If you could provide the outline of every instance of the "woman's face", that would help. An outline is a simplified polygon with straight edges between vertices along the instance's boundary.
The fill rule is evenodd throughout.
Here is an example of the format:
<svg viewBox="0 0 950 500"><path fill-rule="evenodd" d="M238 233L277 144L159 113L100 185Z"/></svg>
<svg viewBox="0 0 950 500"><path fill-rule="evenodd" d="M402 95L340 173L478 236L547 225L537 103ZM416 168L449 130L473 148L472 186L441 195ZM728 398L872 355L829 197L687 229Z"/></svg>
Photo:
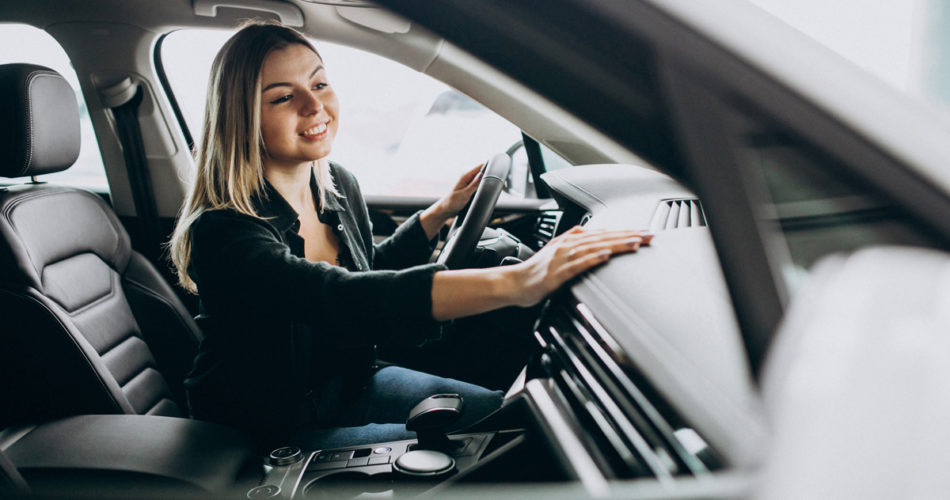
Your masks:
<svg viewBox="0 0 950 500"><path fill-rule="evenodd" d="M326 72L320 57L306 46L295 43L281 49L272 51L265 59L261 71L261 130L267 153L265 167L294 168L327 156L330 152L338 128L339 102L326 77Z"/></svg>

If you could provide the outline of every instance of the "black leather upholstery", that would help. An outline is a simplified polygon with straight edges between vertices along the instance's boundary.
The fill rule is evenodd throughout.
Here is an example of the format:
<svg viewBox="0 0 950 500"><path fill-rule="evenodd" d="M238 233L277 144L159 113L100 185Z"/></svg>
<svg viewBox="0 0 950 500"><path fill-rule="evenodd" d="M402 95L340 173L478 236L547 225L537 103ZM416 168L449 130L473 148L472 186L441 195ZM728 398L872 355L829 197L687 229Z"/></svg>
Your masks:
<svg viewBox="0 0 950 500"><path fill-rule="evenodd" d="M129 237L111 208L98 195L78 189L42 184L27 184L0 189L0 367L8 394L2 394L6 409L0 423L32 422L81 413L116 413L185 416L182 382L197 349L201 333L173 291L144 257L131 249ZM78 155L78 113L72 89L53 71L30 65L0 65L0 82L14 94L0 92L0 105L4 109L32 108L26 140L5 141L0 153L0 176L27 175L68 167ZM56 120L33 103L39 100L60 103ZM63 136L64 143L51 140Z"/></svg>
<svg viewBox="0 0 950 500"><path fill-rule="evenodd" d="M44 493L50 489L63 495L54 498L70 498L69 491L96 492L106 490L108 498L195 498L202 492L223 493L234 489L238 495L227 495L222 498L239 498L259 481L260 459L253 452L253 442L238 430L207 422L164 417L117 415L82 415L49 422L32 429L9 447L5 452L35 492ZM134 489L124 495L114 493L128 487ZM156 491L162 494L156 496L148 494Z"/></svg>
<svg viewBox="0 0 950 500"><path fill-rule="evenodd" d="M79 153L80 139L79 116L75 94L67 82L57 73L49 68L28 64L7 64L0 73L0 154L4 155L0 166L0 176L9 177L31 176L64 170L75 162Z"/></svg>

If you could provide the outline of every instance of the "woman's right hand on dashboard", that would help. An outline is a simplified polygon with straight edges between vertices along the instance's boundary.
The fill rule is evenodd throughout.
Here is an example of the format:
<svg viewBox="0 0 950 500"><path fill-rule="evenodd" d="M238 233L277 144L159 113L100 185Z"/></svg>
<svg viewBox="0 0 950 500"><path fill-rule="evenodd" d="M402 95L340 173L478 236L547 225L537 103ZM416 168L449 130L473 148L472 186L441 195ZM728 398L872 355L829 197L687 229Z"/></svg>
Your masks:
<svg viewBox="0 0 950 500"><path fill-rule="evenodd" d="M578 225L552 240L534 255L524 262L511 267L513 272L517 272L515 279L517 289L514 295L514 305L525 307L535 305L568 281L589 269L605 262L613 255L637 251L642 245L649 245L653 235L643 231L627 230L608 231L604 230L586 230Z"/></svg>
<svg viewBox="0 0 950 500"><path fill-rule="evenodd" d="M507 306L529 307L538 303L571 279L596 265L604 263L613 255L634 252L644 245L648 245L653 236L643 231L629 230L588 230L578 226L571 229L553 239L529 259L519 264L485 269L468 269L439 271L433 276L432 295L432 314L434 319L441 321L472 315Z"/></svg>

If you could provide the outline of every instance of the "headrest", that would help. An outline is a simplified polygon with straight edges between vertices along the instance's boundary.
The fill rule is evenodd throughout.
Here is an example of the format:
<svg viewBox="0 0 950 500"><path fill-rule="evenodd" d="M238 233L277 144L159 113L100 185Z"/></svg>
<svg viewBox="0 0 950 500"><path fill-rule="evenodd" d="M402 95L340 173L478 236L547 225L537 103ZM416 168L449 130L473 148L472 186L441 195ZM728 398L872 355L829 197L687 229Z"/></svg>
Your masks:
<svg viewBox="0 0 950 500"><path fill-rule="evenodd" d="M78 157L80 149L80 129L78 108L75 93L66 80L54 70L40 66L20 63L0 65L0 176L11 178L38 175L64 170L73 164Z"/></svg>

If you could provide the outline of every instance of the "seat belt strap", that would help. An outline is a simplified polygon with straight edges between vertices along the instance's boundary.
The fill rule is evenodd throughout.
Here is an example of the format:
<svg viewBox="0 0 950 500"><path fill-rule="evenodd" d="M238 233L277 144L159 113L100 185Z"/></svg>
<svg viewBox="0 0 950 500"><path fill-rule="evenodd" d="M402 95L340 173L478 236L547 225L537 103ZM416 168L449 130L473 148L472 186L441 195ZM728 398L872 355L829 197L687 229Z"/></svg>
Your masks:
<svg viewBox="0 0 950 500"><path fill-rule="evenodd" d="M117 84L102 91L105 104L111 108L116 122L117 134L122 146L125 163L137 216L142 230L142 242L145 246L145 255L155 261L161 253L161 245L164 238L151 181L138 113L140 105L144 98L144 90L127 77Z"/></svg>

